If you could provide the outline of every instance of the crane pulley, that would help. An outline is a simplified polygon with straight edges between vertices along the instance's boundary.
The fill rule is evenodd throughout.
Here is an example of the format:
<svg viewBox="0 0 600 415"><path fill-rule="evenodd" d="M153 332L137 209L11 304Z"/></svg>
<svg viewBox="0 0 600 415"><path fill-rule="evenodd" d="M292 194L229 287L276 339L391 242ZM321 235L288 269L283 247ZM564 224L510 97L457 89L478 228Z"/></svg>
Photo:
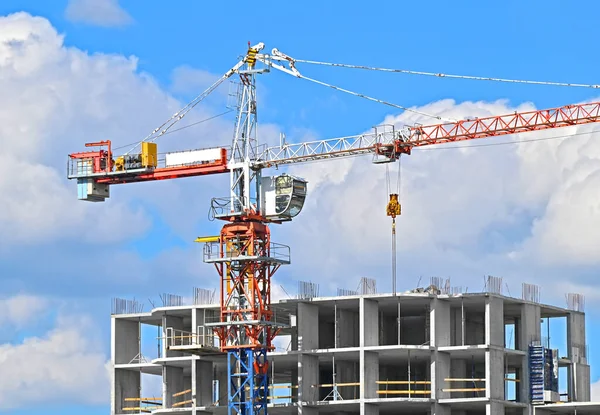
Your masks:
<svg viewBox="0 0 600 415"><path fill-rule="evenodd" d="M267 353L273 349L272 341L281 328L272 316L270 288L271 278L281 265L290 263L289 247L272 242L268 224L290 221L302 211L307 193L307 181L285 173L270 177L262 175L263 170L276 166L370 154L376 163L394 162L418 147L600 122L600 102L588 103L467 120L449 120L329 84L303 75L296 67L297 62L323 64L316 61L296 60L274 48L270 54L261 53L265 46L262 42L253 46L249 44L245 56L208 88L123 155L114 156L111 140L85 144L100 150L69 154L67 178L77 180L78 199L96 202L106 201L111 185L226 173L230 174L229 196L211 200L212 216L226 221L219 235L196 239L204 244L204 261L215 265L221 279L221 320L211 325L220 338L222 352L227 353L230 391L228 401L229 413L266 414L268 387ZM432 125L377 127L371 132L352 136L298 143L281 142L278 146L260 147L256 132L257 118L256 77L273 69L361 98L443 121ZM232 145L160 154L155 142L220 85L234 75L238 75L242 81L238 95L237 114ZM385 212L392 220L392 288L396 293L396 217L401 215L400 185L401 167L399 162L397 191L391 189L389 168L386 168L389 198ZM380 70L384 69L335 64L328 65ZM508 81L496 77L487 80Z"/></svg>

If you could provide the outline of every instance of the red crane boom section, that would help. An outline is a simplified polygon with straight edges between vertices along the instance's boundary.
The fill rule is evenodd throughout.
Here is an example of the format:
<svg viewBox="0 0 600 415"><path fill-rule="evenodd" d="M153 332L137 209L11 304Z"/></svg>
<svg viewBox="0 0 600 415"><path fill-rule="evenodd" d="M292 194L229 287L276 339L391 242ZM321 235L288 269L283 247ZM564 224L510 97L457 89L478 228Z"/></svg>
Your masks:
<svg viewBox="0 0 600 415"><path fill-rule="evenodd" d="M472 120L462 120L457 122L426 126L413 127L409 139L405 142L398 142L397 145L404 149L399 151L406 153L406 147L414 147L460 141L534 131L592 123L600 121L600 102L589 103L563 106L551 109L538 110L525 112L517 112L513 114L480 118Z"/></svg>

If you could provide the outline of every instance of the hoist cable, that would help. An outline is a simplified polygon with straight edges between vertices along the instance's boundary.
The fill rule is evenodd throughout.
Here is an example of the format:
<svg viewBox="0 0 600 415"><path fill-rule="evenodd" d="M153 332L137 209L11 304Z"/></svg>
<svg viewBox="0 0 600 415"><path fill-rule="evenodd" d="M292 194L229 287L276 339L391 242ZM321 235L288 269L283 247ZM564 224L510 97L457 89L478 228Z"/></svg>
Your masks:
<svg viewBox="0 0 600 415"><path fill-rule="evenodd" d="M387 68L373 67L358 65L335 63L298 59L294 59L296 62L327 66L379 71L428 76L443 78L464 79L469 80L488 81L510 83L540 85L589 88L599 89L600 85L596 84L569 83L563 82L540 81L512 79L489 77L485 77L465 75L459 75L420 71Z"/></svg>

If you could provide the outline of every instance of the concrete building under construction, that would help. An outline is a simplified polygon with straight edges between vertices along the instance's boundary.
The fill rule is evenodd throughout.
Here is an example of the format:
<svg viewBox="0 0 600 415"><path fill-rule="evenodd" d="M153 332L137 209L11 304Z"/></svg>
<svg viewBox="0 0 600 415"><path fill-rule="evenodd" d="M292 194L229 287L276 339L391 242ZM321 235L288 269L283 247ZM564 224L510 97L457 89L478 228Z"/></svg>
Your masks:
<svg viewBox="0 0 600 415"><path fill-rule="evenodd" d="M375 293L371 290L358 292L340 291L337 296L320 297L314 289L305 289L295 298L282 300L273 304L276 322L281 324L278 349L269 353L269 414L355 414L472 415L576 413L585 414L600 413L600 406L590 405L590 380L582 297L570 294L567 308L541 304L536 287L524 284L522 297L515 298L502 294L501 286L488 279L489 285L482 293L464 293L449 289L441 290L434 286L396 295ZM182 305L181 297L165 301L165 305L144 313L130 303L116 302L112 308L112 415L148 412L159 414L227 413L227 355L220 352L212 324L219 321L219 306L197 290L193 305ZM546 329L555 318L564 321L565 333L552 333L552 337L567 339L559 349L549 347ZM142 376L162 381L162 396L147 396L142 386ZM149 348L156 350L156 358L145 358L143 351ZM153 336L143 336L149 329Z"/></svg>

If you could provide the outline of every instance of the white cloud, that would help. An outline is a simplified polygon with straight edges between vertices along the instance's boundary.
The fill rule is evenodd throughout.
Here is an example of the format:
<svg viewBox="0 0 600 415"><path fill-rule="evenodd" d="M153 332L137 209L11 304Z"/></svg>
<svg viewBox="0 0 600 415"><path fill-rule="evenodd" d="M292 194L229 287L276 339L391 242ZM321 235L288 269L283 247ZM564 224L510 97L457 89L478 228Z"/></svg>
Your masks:
<svg viewBox="0 0 600 415"><path fill-rule="evenodd" d="M12 374L0 378L0 410L23 408L39 404L46 404L54 402L63 402L95 404L106 403L108 394L109 378L109 361L93 339L94 326L85 318L60 317L56 323L56 327L39 337L28 337L19 344L0 344L0 372ZM22 297L11 300L22 302Z"/></svg>
<svg viewBox="0 0 600 415"><path fill-rule="evenodd" d="M594 402L599 402L600 400L600 380L597 380L597 381L591 384L591 401Z"/></svg>
<svg viewBox="0 0 600 415"><path fill-rule="evenodd" d="M172 73L172 83L171 88L174 92L199 93L203 91L219 79L221 75L214 74L208 71L194 68L184 65L174 69ZM222 93L227 94L227 90L222 89L217 90Z"/></svg>
<svg viewBox="0 0 600 415"><path fill-rule="evenodd" d="M48 301L44 298L37 296L21 294L16 296L0 299L0 327L4 325L12 325L16 327L21 327L34 320L38 317L38 313L42 312L48 304Z"/></svg>
<svg viewBox="0 0 600 415"><path fill-rule="evenodd" d="M80 22L92 25L107 27L116 26L124 26L130 24L133 20L129 14L120 6L118 0L69 0L65 13L66 18L75 22Z"/></svg>
<svg viewBox="0 0 600 415"><path fill-rule="evenodd" d="M600 234L594 231L600 223L600 210L595 191L600 185L600 143L596 135L573 135L585 131L591 131L595 126L582 126L491 139L496 142L569 135L568 139L540 141L533 143L482 148L467 148L430 151L415 150L411 156L403 157L401 198L403 212L398 222L399 273L409 268L426 272L437 267L447 273L480 271L500 264L505 270L512 264L522 269L553 264L572 265L597 265L600 261ZM387 197L384 167L371 164L369 157L294 166L291 171L309 180L309 192L305 210L286 230L294 244L294 255L301 273L319 273L329 276L323 285L346 286L349 271L355 276L375 268L378 280L388 285L382 274L388 273L391 219L385 216ZM450 99L417 108L421 111L455 119L505 114L533 109L531 103L513 107L505 101L456 103ZM418 115L407 113L384 120L386 124L435 123ZM464 146L493 142L489 139L460 144ZM398 166L392 165L392 181Z"/></svg>

